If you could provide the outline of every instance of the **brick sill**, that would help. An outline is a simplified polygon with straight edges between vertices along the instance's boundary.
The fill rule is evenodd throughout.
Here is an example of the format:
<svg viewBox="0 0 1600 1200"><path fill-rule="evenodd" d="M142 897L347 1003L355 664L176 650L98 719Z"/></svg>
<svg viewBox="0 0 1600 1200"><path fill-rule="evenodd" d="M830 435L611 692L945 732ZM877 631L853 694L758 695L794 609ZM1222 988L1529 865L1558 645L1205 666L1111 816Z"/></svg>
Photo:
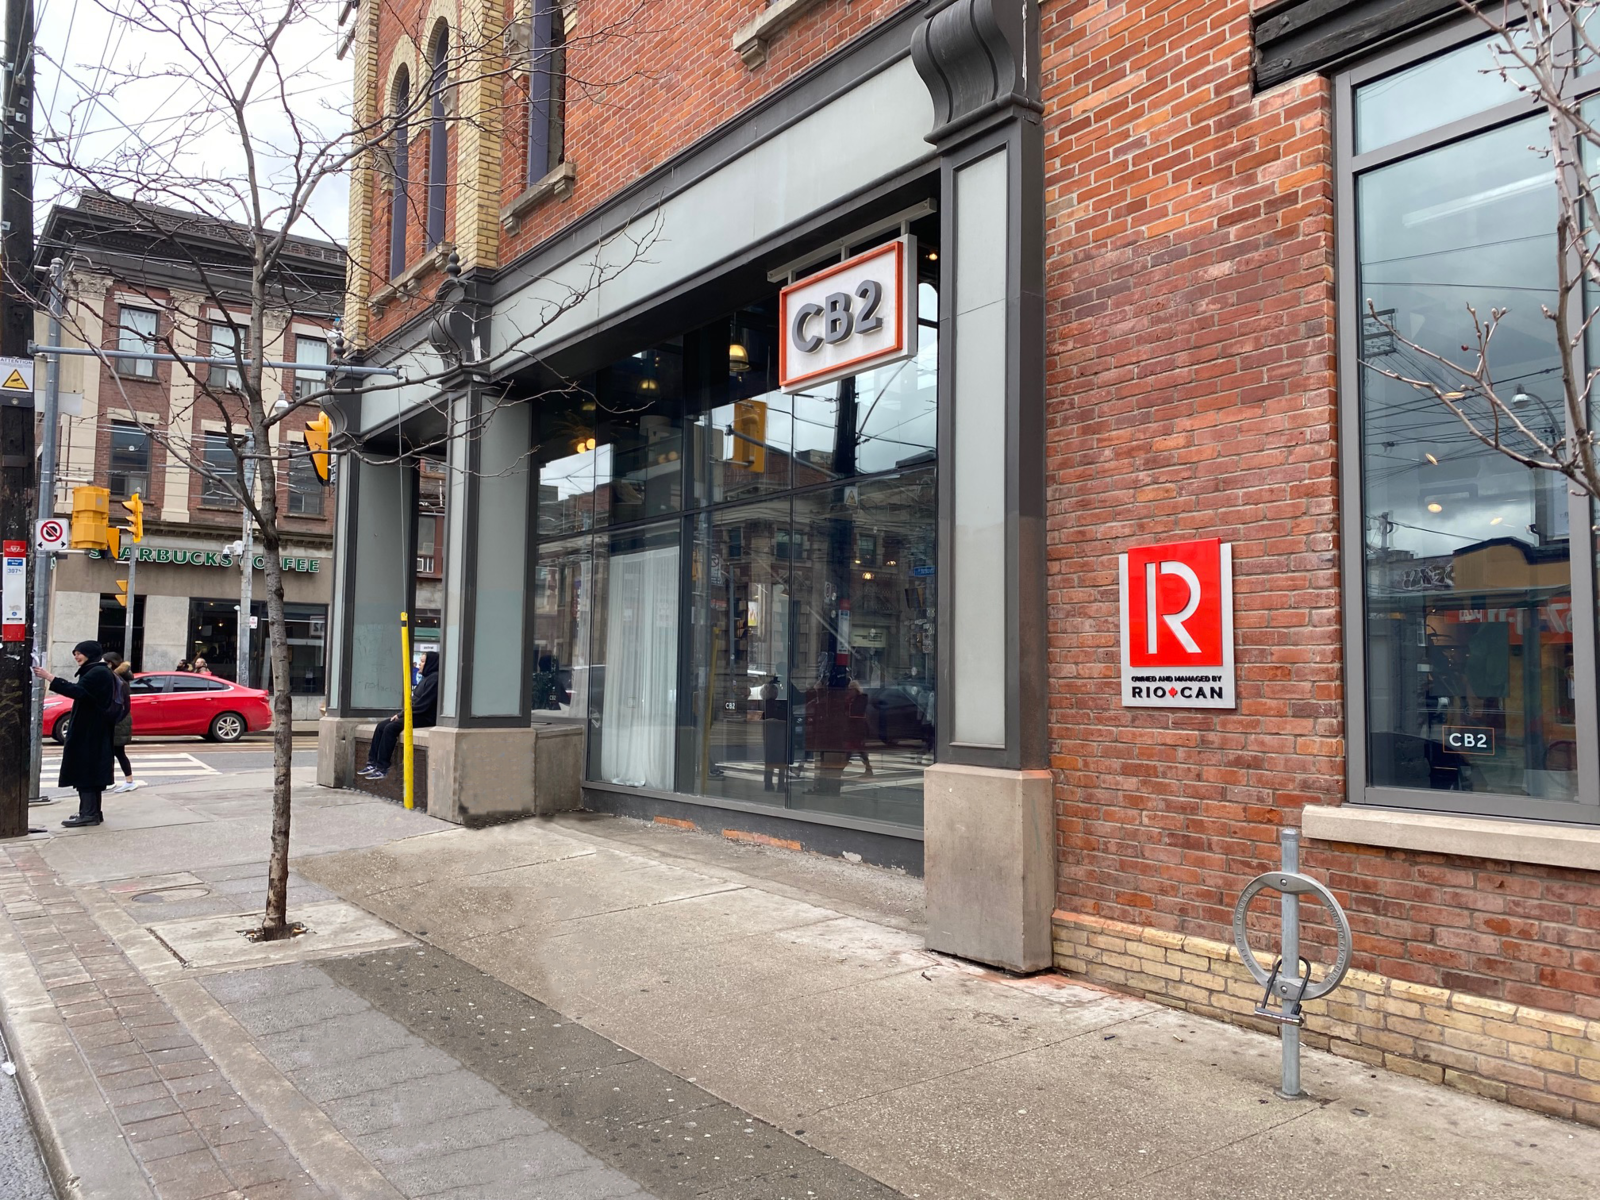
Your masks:
<svg viewBox="0 0 1600 1200"><path fill-rule="evenodd" d="M1304 808L1302 830L1306 837L1324 841L1410 850L1448 855L1600 871L1600 830L1595 827L1474 817L1350 805L1334 806L1312 805Z"/></svg>

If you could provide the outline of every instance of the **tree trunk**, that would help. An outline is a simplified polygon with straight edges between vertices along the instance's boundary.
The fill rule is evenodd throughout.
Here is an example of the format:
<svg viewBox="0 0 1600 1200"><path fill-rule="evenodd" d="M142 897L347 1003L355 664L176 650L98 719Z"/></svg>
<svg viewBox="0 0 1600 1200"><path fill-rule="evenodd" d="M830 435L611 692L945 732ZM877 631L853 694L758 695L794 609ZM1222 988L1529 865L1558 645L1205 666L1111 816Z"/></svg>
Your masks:
<svg viewBox="0 0 1600 1200"><path fill-rule="evenodd" d="M291 929L287 916L287 893L292 796L291 775L293 741L291 683L284 605L280 536L275 528L262 531L262 541L267 551L266 574L271 666L274 755L273 810L266 910L262 933L263 940L275 940L290 936Z"/></svg>

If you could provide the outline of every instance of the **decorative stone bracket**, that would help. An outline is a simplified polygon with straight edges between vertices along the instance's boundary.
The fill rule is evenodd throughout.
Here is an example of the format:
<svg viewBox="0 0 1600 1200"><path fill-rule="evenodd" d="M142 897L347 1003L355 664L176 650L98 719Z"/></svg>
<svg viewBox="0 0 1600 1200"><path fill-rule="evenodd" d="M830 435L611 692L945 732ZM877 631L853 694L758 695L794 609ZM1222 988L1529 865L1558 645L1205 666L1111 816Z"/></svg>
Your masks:
<svg viewBox="0 0 1600 1200"><path fill-rule="evenodd" d="M778 0L766 8L760 15L737 31L732 42L747 67L753 70L765 62L769 45L774 41L791 25L820 4L823 0Z"/></svg>

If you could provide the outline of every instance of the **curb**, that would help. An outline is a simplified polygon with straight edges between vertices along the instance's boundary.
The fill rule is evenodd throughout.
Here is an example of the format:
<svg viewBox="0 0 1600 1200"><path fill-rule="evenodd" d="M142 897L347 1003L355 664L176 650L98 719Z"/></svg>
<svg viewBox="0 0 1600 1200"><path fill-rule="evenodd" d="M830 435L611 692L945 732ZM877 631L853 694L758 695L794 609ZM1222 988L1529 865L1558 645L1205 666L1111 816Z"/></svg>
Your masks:
<svg viewBox="0 0 1600 1200"><path fill-rule="evenodd" d="M0 914L0 1026L17 1067L16 1075L45 1164L59 1200L96 1200L112 1196L120 1200L156 1200L147 1179L127 1147L119 1125L7 916Z"/></svg>

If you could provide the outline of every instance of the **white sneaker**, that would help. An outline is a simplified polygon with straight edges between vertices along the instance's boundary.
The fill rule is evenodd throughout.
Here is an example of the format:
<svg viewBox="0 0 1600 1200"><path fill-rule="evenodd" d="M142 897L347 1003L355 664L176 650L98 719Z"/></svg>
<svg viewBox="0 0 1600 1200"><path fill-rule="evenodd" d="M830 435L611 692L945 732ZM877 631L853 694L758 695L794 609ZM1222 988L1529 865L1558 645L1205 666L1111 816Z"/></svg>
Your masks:
<svg viewBox="0 0 1600 1200"><path fill-rule="evenodd" d="M126 792L132 790L134 785L127 781L125 781L114 786L109 791L114 794Z"/></svg>

